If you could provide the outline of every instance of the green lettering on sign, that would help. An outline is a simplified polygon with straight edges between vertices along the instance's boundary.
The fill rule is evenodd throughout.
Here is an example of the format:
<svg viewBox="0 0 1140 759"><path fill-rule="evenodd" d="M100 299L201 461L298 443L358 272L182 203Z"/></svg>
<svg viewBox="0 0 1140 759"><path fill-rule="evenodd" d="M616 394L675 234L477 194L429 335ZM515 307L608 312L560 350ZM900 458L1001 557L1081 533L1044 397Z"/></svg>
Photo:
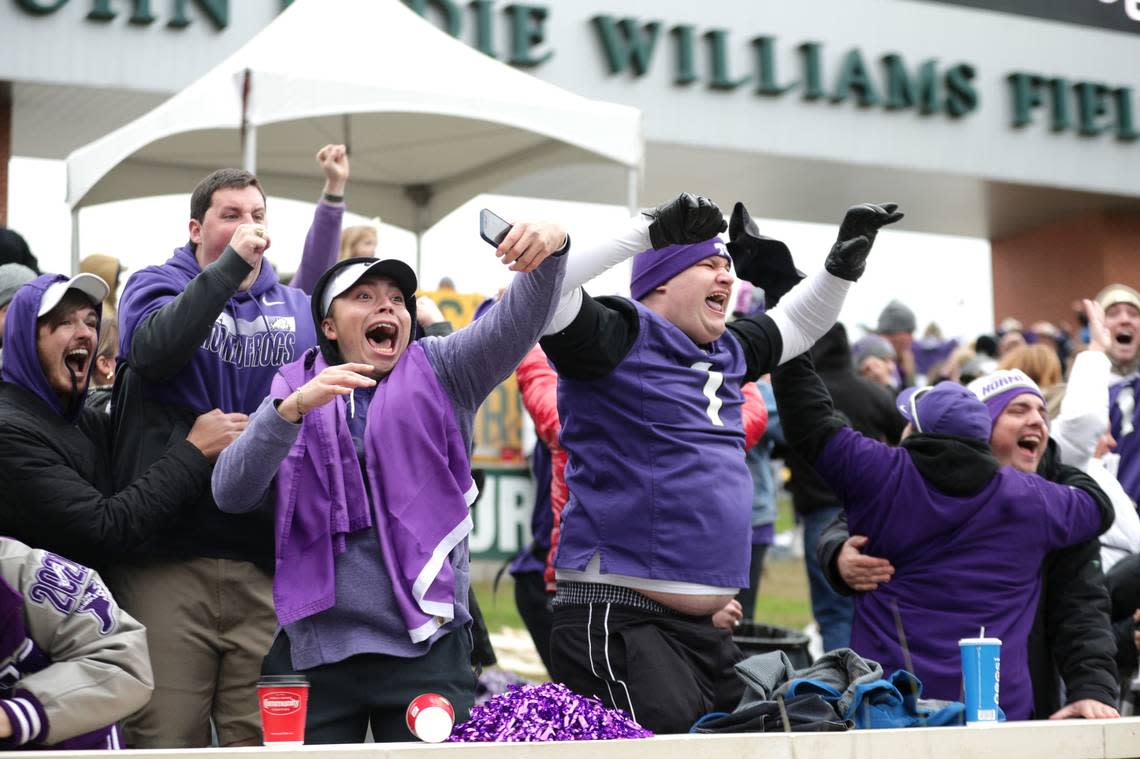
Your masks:
<svg viewBox="0 0 1140 759"><path fill-rule="evenodd" d="M786 85L778 85L778 75L775 57L775 38L768 36L761 36L753 39L752 44L756 51L757 71L757 85L755 89L756 94L772 96L779 96L796 87L798 83L794 82Z"/></svg>
<svg viewBox="0 0 1140 759"><path fill-rule="evenodd" d="M210 19L218 30L228 27L228 0L194 0L194 4L198 6ZM191 22L186 13L186 8L190 0L174 0L174 15L167 25L172 28L183 28L188 26Z"/></svg>
<svg viewBox="0 0 1140 759"><path fill-rule="evenodd" d="M129 19L130 23L140 25L147 25L154 22L156 18L151 12L149 0L132 0L133 11ZM97 21L111 21L118 15L111 7L111 0L94 0L91 11L87 14L87 19Z"/></svg>
<svg viewBox="0 0 1140 759"><path fill-rule="evenodd" d="M427 18L428 5L435 6L443 15L446 22L446 30L452 37L459 37L462 30L462 16L459 7L451 0L404 0L405 4L416 13L422 17Z"/></svg>
<svg viewBox="0 0 1140 759"><path fill-rule="evenodd" d="M1043 80L1040 76L1022 72L1016 72L1008 75L1007 80L1010 84L1012 100L1012 126L1020 128L1032 123L1032 110L1042 105L1040 90Z"/></svg>
<svg viewBox="0 0 1140 759"><path fill-rule="evenodd" d="M976 73L975 67L969 64L962 63L951 67L946 74L945 83L948 94L945 105L946 112L949 116L957 118L973 111L978 107L979 97L973 83Z"/></svg>
<svg viewBox="0 0 1140 759"><path fill-rule="evenodd" d="M523 4L514 4L506 7L506 11L512 16L512 43L510 63L517 66L532 67L543 63L552 57L554 51L549 51L538 57L534 57L531 52L532 48L544 42L543 24L548 13L546 7Z"/></svg>
<svg viewBox="0 0 1140 759"><path fill-rule="evenodd" d="M1061 132L1071 128L1071 112L1068 94L1069 84L1067 80L1062 78L1054 78L1048 81L1050 97L1051 131L1056 132Z"/></svg>
<svg viewBox="0 0 1140 759"><path fill-rule="evenodd" d="M654 20L643 25L633 18L625 18L618 21L607 15L599 15L591 19L601 38L609 69L611 74L619 74L629 65L636 77L644 76L649 70L661 23Z"/></svg>
<svg viewBox="0 0 1140 759"><path fill-rule="evenodd" d="M727 90L732 90L747 82L751 79L751 75L745 75L737 79L732 79L729 70L727 46L727 31L722 29L715 29L705 33L705 38L709 41L710 47L712 74L709 84L710 89Z"/></svg>
<svg viewBox="0 0 1140 759"><path fill-rule="evenodd" d="M44 4L38 0L16 0L17 6L29 13L36 15L46 15L54 12L66 4L68 0L56 0L56 2Z"/></svg>
<svg viewBox="0 0 1140 759"><path fill-rule="evenodd" d="M845 56L842 64L839 78L834 92L831 98L836 103L845 101L849 95L855 95L860 106L867 107L877 104L880 100L877 90L865 65L861 54L858 49L853 49Z"/></svg>
<svg viewBox="0 0 1140 759"><path fill-rule="evenodd" d="M1122 87L1112 91L1117 111L1116 136L1118 140L1130 142L1140 138L1140 134L1135 128L1133 109L1132 90L1127 87Z"/></svg>
<svg viewBox="0 0 1140 759"><path fill-rule="evenodd" d="M917 76L912 79L901 56L893 53L883 57L882 61L886 70L887 81L885 106L889 111L916 107L922 115L931 115L939 111L937 69L935 60L929 60L920 64Z"/></svg>
<svg viewBox="0 0 1140 759"><path fill-rule="evenodd" d="M695 27L691 25L681 25L673 28L672 33L676 41L677 53L676 62L676 71L673 82L678 85L688 85L697 80L694 63Z"/></svg>
<svg viewBox="0 0 1140 759"><path fill-rule="evenodd" d="M1096 136L1108 128L1097 123L1097 119L1108 114L1106 98L1110 93L1109 87L1099 83L1082 81L1077 83L1074 88L1077 98L1079 126L1078 133L1085 136Z"/></svg>
<svg viewBox="0 0 1140 759"><path fill-rule="evenodd" d="M825 96L822 83L822 76L821 43L813 42L802 43L798 48L803 58L804 84L803 98L810 101L819 99Z"/></svg>
<svg viewBox="0 0 1140 759"><path fill-rule="evenodd" d="M492 58L496 57L493 45L493 0L474 0L469 6L474 9L476 20L476 48Z"/></svg>

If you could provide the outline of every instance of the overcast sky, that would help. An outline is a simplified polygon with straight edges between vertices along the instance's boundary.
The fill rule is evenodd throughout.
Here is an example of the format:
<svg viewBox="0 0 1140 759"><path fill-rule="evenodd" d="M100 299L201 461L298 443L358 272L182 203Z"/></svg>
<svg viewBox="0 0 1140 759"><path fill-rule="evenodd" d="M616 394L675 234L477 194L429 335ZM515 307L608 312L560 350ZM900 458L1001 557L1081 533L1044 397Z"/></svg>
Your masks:
<svg viewBox="0 0 1140 759"><path fill-rule="evenodd" d="M946 335L971 338L994 329L989 241L985 240L905 232L906 220L879 234L865 276L850 293L841 318L857 338L860 325L875 325L879 311L892 298L900 299L916 312L920 331L935 320ZM492 249L478 237L478 211L485 206L511 221L534 219L559 220L570 232L576 246L598 240L627 219L627 212L620 207L486 195L475 198L443 219L425 235L421 286L432 290L444 274L453 278L459 290L492 294L511 277L495 258ZM189 198L185 195L104 204L81 211L81 255L103 253L118 256L129 271L161 262L186 241ZM65 166L59 161L14 158L9 166L9 225L25 236L44 271L66 272L70 265L71 220L65 201ZM273 243L269 255L281 272L295 270L314 207L308 204L273 198L271 186L268 216ZM763 234L787 241L799 267L809 274L820 269L837 231L835 226L762 219L762 208L751 208ZM415 243L413 234L381 223L379 238L381 255L400 258L414 265ZM588 287L591 294L628 294L628 266L611 272ZM344 224L369 222L369 218L349 213ZM717 199L726 210L737 199ZM318 197L322 183L314 179L313 196ZM353 210L350 181L348 191L349 209ZM902 210L906 211L906 199L898 197ZM837 225L844 209L835 209Z"/></svg>

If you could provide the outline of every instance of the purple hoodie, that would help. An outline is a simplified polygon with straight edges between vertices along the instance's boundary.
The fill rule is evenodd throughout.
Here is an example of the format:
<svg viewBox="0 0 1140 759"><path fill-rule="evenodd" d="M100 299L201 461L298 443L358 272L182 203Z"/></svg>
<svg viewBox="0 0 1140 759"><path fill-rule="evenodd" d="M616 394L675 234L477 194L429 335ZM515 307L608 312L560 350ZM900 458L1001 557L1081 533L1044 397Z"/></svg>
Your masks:
<svg viewBox="0 0 1140 759"><path fill-rule="evenodd" d="M317 342L314 326L309 318L309 296L300 290L280 284L275 271L266 261L251 289L233 294L215 321L210 333L191 358L175 375L162 382L147 382L145 388L146 398L170 405L186 407L199 414L218 408L226 412L252 413L264 398L276 372L280 367L295 360ZM129 281L119 306L120 331L120 361L128 356L135 331L148 316L169 303L196 277L202 273L190 244L174 251L174 255L161 266L148 267L134 274Z"/></svg>
<svg viewBox="0 0 1140 759"><path fill-rule="evenodd" d="M3 381L15 384L39 397L56 413L73 424L83 410L94 360L89 368L88 381L70 412L65 408L44 374L37 351L37 316L44 293L49 286L58 281L66 281L68 277L57 274L43 274L19 289L9 305L4 326L4 361L0 376ZM102 308L100 304L95 306L96 313L101 317Z"/></svg>

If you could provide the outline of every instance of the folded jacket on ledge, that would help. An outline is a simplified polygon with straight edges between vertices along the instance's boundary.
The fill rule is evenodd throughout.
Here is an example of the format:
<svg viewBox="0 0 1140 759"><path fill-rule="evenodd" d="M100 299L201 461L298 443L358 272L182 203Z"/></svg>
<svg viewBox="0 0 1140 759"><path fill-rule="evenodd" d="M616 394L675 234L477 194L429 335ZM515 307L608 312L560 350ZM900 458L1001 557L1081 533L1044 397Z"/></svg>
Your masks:
<svg viewBox="0 0 1140 759"><path fill-rule="evenodd" d="M785 730L777 700L783 698L791 732L842 730L849 726L864 729L965 724L963 703L921 698L922 682L907 671L897 671L887 680L879 663L862 657L849 649L838 649L824 655L810 667L796 672L785 653L778 651L753 656L735 665L736 673L746 685L740 705L730 714L709 714L698 721L691 731L705 733ZM820 711L825 704L831 713Z"/></svg>

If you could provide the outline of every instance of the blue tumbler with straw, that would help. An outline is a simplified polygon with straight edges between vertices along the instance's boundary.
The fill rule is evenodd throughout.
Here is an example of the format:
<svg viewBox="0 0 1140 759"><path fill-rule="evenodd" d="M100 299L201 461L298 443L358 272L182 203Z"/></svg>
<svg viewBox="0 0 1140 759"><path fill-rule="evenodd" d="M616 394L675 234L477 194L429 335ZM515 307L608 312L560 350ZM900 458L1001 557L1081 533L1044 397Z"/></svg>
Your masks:
<svg viewBox="0 0 1140 759"><path fill-rule="evenodd" d="M1002 640L985 636L985 628L982 627L978 637L960 639L959 643L961 658L965 699L965 716L967 724L994 723L998 722L1000 678L1000 655Z"/></svg>

